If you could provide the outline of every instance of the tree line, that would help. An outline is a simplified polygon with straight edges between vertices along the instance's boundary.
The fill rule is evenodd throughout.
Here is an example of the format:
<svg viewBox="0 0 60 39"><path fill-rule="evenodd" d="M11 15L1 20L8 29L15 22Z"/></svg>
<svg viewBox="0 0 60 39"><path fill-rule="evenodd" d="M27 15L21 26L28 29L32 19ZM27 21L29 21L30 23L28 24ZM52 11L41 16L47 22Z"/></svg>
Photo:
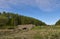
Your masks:
<svg viewBox="0 0 60 39"><path fill-rule="evenodd" d="M27 24L33 24L37 26L46 25L45 23L37 19L30 17L17 14L9 12L0 12L0 27L5 26L5 27L8 26L12 26L13 27L14 26Z"/></svg>
<svg viewBox="0 0 60 39"><path fill-rule="evenodd" d="M46 24L40 20L30 17L21 15L20 14L16 14L9 12L0 12L0 27L5 26L6 28L6 26L10 27L8 26L13 27L19 25L32 24L36 25L37 26L45 26ZM57 21L55 25L60 25L60 20L58 21Z"/></svg>
<svg viewBox="0 0 60 39"><path fill-rule="evenodd" d="M60 25L60 19L54 24L56 25Z"/></svg>

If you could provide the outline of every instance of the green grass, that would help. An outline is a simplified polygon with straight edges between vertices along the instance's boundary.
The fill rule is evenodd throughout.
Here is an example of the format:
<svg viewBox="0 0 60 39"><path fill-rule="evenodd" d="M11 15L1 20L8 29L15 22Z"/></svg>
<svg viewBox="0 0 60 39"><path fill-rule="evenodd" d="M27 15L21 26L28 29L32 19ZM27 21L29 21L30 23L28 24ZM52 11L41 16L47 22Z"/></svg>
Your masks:
<svg viewBox="0 0 60 39"><path fill-rule="evenodd" d="M56 29L60 30L60 26L37 26L31 30L35 30L46 29Z"/></svg>
<svg viewBox="0 0 60 39"><path fill-rule="evenodd" d="M1 26L0 29L13 29L17 27L18 26Z"/></svg>

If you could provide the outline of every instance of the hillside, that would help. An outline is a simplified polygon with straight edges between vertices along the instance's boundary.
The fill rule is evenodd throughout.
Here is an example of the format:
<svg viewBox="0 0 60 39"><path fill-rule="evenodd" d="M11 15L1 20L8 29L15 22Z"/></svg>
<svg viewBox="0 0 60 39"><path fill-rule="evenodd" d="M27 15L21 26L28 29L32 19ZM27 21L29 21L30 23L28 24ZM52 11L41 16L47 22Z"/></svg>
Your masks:
<svg viewBox="0 0 60 39"><path fill-rule="evenodd" d="M22 20L20 20L22 25L25 24L33 24L37 26L46 25L45 23L40 20L30 17L26 16L20 15L20 19Z"/></svg>
<svg viewBox="0 0 60 39"><path fill-rule="evenodd" d="M0 28L4 28L2 27L6 28L11 27L12 28L17 26L18 25L31 24L33 24L37 26L46 25L45 23L37 19L31 17L20 15L9 12L3 12L1 13L0 11L0 25L1 27Z"/></svg>

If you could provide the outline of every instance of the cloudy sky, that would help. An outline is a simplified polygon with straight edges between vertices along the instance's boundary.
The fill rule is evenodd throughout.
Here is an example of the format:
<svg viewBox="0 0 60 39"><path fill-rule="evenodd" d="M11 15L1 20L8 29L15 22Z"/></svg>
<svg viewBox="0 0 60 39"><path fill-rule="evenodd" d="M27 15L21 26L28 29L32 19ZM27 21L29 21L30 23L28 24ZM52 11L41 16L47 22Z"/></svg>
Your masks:
<svg viewBox="0 0 60 39"><path fill-rule="evenodd" d="M33 17L37 19L41 20L47 24L55 24L56 21L60 19L60 0L0 0L0 12L6 11L7 12L12 12L20 14L27 16Z"/></svg>

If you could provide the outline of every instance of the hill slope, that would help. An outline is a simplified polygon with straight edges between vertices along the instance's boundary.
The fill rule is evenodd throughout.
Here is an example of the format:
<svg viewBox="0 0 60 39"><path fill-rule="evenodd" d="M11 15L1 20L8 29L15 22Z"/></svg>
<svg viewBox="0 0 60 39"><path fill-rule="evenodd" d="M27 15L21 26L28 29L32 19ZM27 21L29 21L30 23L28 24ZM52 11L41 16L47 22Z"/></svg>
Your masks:
<svg viewBox="0 0 60 39"><path fill-rule="evenodd" d="M0 26L6 26L4 27L8 26L13 27L19 25L29 24L33 24L37 26L43 25L47 25L45 23L37 19L31 17L20 15L8 12L3 12L1 13L0 11ZM4 23L4 21L5 21L5 22Z"/></svg>

